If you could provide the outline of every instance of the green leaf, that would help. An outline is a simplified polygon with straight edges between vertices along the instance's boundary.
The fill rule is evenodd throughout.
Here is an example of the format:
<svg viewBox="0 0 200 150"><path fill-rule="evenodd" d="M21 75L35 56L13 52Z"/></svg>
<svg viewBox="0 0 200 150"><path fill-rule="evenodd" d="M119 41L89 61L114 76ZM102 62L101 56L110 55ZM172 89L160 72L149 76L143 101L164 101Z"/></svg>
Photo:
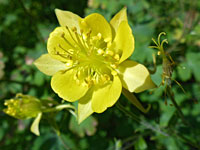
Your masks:
<svg viewBox="0 0 200 150"><path fill-rule="evenodd" d="M79 125L75 117L73 115L70 120L69 127L69 128L72 132L76 134L80 137L84 137L86 133L89 137L90 136L94 135L96 131L97 121L94 117L91 116L89 117Z"/></svg>
<svg viewBox="0 0 200 150"><path fill-rule="evenodd" d="M147 149L147 145L143 137L142 136L140 137L139 138L136 142L135 145L134 145L136 150L143 150Z"/></svg>
<svg viewBox="0 0 200 150"><path fill-rule="evenodd" d="M186 81L190 79L192 74L192 71L189 65L185 62L181 64L178 68L178 74L182 81Z"/></svg>
<svg viewBox="0 0 200 150"><path fill-rule="evenodd" d="M154 22L152 23L153 22L146 24L141 24L134 26L133 34L135 38L135 51L134 51L132 56L131 57L132 60L137 60L135 61L143 62L147 60L147 61L152 63L152 55L154 50L148 47L151 41L151 39L153 36L154 28L153 28L155 23ZM141 54L142 52L142 56Z"/></svg>
<svg viewBox="0 0 200 150"><path fill-rule="evenodd" d="M45 75L42 73L38 71L37 71L34 76L34 83L39 86L43 85L45 80Z"/></svg>
<svg viewBox="0 0 200 150"><path fill-rule="evenodd" d="M166 113L162 113L160 119L160 126L165 127L169 124L168 123L173 115L175 111L175 107L169 105L165 105L164 101L160 101L161 111Z"/></svg>
<svg viewBox="0 0 200 150"><path fill-rule="evenodd" d="M4 24L4 25L9 26L9 25L17 20L17 15L12 13L8 14L7 13L6 18Z"/></svg>
<svg viewBox="0 0 200 150"><path fill-rule="evenodd" d="M186 57L188 65L192 70L195 78L197 81L200 81L200 68L199 70L200 66L200 53L198 53L190 52L186 54Z"/></svg>

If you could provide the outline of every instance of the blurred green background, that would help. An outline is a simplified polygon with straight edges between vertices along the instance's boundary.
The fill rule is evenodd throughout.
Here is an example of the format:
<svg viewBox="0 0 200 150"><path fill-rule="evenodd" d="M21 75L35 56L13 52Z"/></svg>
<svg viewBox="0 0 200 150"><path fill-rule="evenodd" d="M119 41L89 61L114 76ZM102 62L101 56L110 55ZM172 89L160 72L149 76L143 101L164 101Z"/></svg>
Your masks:
<svg viewBox="0 0 200 150"><path fill-rule="evenodd" d="M55 1L51 0L47 1L35 0L0 0L0 111L0 150L64 150L68 149L77 150L176 150L196 150L198 145L200 145L200 39L200 0L95 0L63 0ZM165 105L164 87L161 87L151 93L147 91L136 95L145 106L149 103L153 106L148 114L143 114L122 96L120 98L121 103L140 117L144 117L146 121L152 125L151 127L136 122L124 114L114 106L101 114L95 114L89 118L79 127L71 114L66 111L62 111L57 114L55 118L61 132L61 136L57 136L52 127L44 118L40 125L41 136L38 137L32 134L29 130L32 120L17 120L7 115L2 112L4 100L14 97L16 93L28 94L41 99L53 99L60 102L60 98L53 92L50 86L50 77L46 76L36 69L32 62L42 54L46 52L46 43L49 34L55 27L59 26L54 11L55 8L71 11L83 17L91 13L96 12L100 13L108 20L124 6L127 6L129 23L133 31L136 44L135 50L130 59L136 60L149 68L153 67L152 54L157 51L147 47L153 45L151 38L156 38L159 33L163 31L167 33L169 44L165 46L166 51L171 55L177 64L173 73L173 78L180 82L187 94L184 94L176 83L172 84L172 89L175 95L175 99L183 111L185 118L191 125L186 127L181 121L177 114L175 107L170 105L172 101L168 100L168 105ZM161 81L162 67L161 60L157 59L157 72L152 77L156 84L159 85Z"/></svg>

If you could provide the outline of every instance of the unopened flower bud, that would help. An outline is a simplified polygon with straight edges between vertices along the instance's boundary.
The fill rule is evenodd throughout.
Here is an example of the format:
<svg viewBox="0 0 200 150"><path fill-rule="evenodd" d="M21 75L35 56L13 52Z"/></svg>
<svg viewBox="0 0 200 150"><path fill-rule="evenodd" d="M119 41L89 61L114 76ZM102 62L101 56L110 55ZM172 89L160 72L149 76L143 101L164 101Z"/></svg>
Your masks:
<svg viewBox="0 0 200 150"><path fill-rule="evenodd" d="M18 119L24 119L33 118L37 116L41 111L42 109L42 105L39 99L35 98L36 97L21 94L17 94L15 98L11 99L5 101L4 105L8 107L2 111L6 112L5 113L9 115Z"/></svg>

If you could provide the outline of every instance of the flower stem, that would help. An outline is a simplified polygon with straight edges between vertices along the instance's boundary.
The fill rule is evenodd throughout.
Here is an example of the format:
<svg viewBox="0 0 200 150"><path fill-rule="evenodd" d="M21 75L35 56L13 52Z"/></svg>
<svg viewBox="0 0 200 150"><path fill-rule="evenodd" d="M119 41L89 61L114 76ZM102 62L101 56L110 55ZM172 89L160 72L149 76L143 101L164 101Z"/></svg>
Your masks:
<svg viewBox="0 0 200 150"><path fill-rule="evenodd" d="M167 89L166 88L167 94L170 98L177 111L179 116L184 124L187 126L191 125L186 121L182 111L178 104L176 103L173 92L171 91L169 87L166 87Z"/></svg>
<svg viewBox="0 0 200 150"><path fill-rule="evenodd" d="M140 118L139 118L134 114L130 112L127 110L126 109L119 101L116 103L117 108L128 116L130 117L137 122L140 123Z"/></svg>
<svg viewBox="0 0 200 150"><path fill-rule="evenodd" d="M200 149L200 145L197 144L197 142L192 141L180 134L175 131L176 130L169 129L169 133L170 131L171 133L172 134L184 142L195 148Z"/></svg>
<svg viewBox="0 0 200 150"><path fill-rule="evenodd" d="M131 112L127 110L126 109L119 101L116 103L117 108L123 112L131 118L140 124L144 126L148 129L150 129L155 132L157 132L165 136L169 136L166 132L162 131L158 125L154 126L156 125L153 125L149 124L146 120L142 119L141 120L138 116Z"/></svg>
<svg viewBox="0 0 200 150"><path fill-rule="evenodd" d="M58 125L54 119L55 118L48 117L50 118L47 118L48 121L53 129L53 130L56 134L58 138L61 142L63 145L65 150L69 150L70 149L64 141L63 139L59 128Z"/></svg>
<svg viewBox="0 0 200 150"><path fill-rule="evenodd" d="M74 110L75 109L74 106L73 106L69 104L60 104L62 105L58 105L53 108L44 109L43 112L46 112L44 113L48 112L52 112L59 111L63 109L73 109Z"/></svg>
<svg viewBox="0 0 200 150"><path fill-rule="evenodd" d="M160 129L159 125L155 124L156 125L149 124L146 120L142 119L141 119L136 115L133 113L129 111L118 101L116 104L116 105L119 110L123 112L128 116L140 124L144 126L148 129L150 129L155 132L159 133L167 137L170 136L174 136L180 139L191 146L195 148L196 148L200 149L200 145L199 145L196 143L190 140L182 135L178 133L174 130L172 128L168 128L164 131ZM176 102L175 102L177 106L178 106ZM173 100L175 101L174 98Z"/></svg>

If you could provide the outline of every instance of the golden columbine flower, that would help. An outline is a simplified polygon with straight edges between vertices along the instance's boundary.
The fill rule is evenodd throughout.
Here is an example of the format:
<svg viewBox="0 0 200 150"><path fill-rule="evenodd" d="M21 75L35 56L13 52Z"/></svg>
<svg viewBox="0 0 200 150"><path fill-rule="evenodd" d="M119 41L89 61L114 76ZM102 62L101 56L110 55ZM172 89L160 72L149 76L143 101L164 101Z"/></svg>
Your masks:
<svg viewBox="0 0 200 150"><path fill-rule="evenodd" d="M56 28L50 35L47 44L48 54L44 54L33 63L38 67L39 70L48 75L52 75L51 86L54 91L62 98L70 102L78 101L78 121L81 122L94 112L101 113L109 107L113 106L121 95L122 86L131 92L140 92L155 87L145 66L134 61L126 60L133 52L134 48L134 38L127 19L126 8L124 8L115 15L109 24L103 16L97 13L94 13L84 18L82 18L72 12L55 9L56 15L61 26Z"/></svg>

